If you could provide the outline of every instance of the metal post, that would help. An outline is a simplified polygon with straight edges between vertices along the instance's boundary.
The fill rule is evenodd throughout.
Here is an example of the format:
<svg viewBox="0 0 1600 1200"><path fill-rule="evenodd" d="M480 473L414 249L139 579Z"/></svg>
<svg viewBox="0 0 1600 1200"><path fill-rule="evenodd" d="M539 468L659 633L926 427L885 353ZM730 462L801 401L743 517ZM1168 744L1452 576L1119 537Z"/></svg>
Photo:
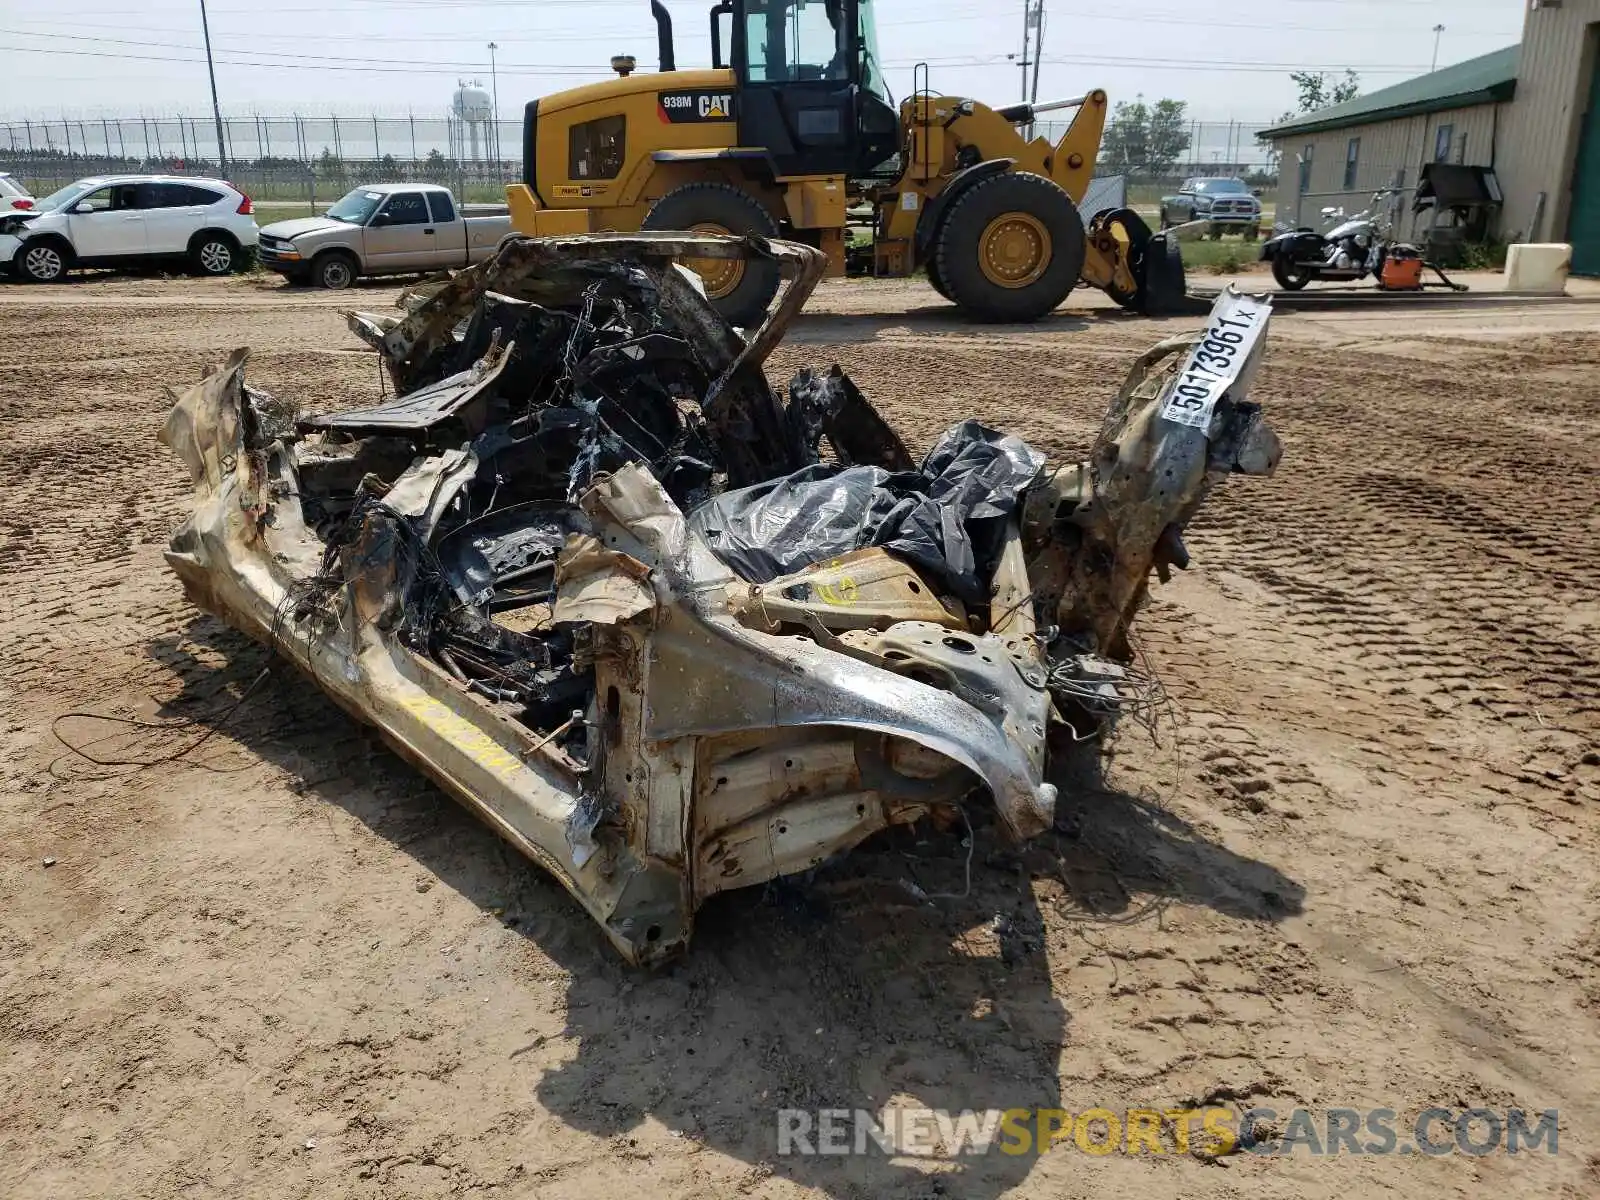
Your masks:
<svg viewBox="0 0 1600 1200"><path fill-rule="evenodd" d="M1018 100L1026 101L1028 86L1028 69L1029 63L1028 56L1031 32L1030 22L1031 8L1031 0L1024 0L1024 35L1020 59L1021 77L1021 86Z"/></svg>
<svg viewBox="0 0 1600 1200"><path fill-rule="evenodd" d="M1442 23L1434 25L1433 30L1435 38L1432 61L1430 71L1436 70L1441 37L1445 27Z"/></svg>
<svg viewBox="0 0 1600 1200"><path fill-rule="evenodd" d="M1029 98L1030 104L1037 101L1039 86L1039 75L1042 58L1042 50L1045 20L1044 19L1044 0L1035 0L1035 19L1033 72Z"/></svg>
<svg viewBox="0 0 1600 1200"><path fill-rule="evenodd" d="M375 114L372 117L374 144L374 156L375 170L377 163L381 160L382 156L379 138L378 120Z"/></svg>
<svg viewBox="0 0 1600 1200"><path fill-rule="evenodd" d="M29 154L31 158L35 153L31 124L31 120L24 119L25 132L28 144Z"/></svg>
<svg viewBox="0 0 1600 1200"><path fill-rule="evenodd" d="M497 173L501 175L502 183L504 178L501 168L501 161L499 132L499 115L496 58L497 44L491 41L488 46L491 56L492 93L493 113L491 127L491 138L492 152L495 160Z"/></svg>
<svg viewBox="0 0 1600 1200"><path fill-rule="evenodd" d="M205 0L200 0L203 34L206 53L218 148L218 173L224 177L227 173L225 137L218 96Z"/></svg>
<svg viewBox="0 0 1600 1200"><path fill-rule="evenodd" d="M410 132L410 140L412 152L411 158L415 165L417 157L414 114L408 112L408 120Z"/></svg>

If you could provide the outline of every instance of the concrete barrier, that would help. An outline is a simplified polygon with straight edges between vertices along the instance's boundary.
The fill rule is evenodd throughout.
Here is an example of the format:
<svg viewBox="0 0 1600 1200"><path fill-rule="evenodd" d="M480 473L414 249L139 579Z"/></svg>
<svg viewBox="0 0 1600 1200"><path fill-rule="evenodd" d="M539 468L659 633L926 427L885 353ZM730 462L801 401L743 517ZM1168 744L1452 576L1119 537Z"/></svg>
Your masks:
<svg viewBox="0 0 1600 1200"><path fill-rule="evenodd" d="M1573 249L1570 244L1550 243L1546 244L1515 244L1509 247L1505 270L1507 291L1565 294Z"/></svg>

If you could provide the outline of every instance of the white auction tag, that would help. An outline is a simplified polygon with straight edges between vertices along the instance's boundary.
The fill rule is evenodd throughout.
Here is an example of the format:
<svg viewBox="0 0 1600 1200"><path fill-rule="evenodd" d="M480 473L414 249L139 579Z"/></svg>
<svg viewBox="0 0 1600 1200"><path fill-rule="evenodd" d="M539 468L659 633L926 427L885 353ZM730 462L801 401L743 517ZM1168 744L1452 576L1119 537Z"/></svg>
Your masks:
<svg viewBox="0 0 1600 1200"><path fill-rule="evenodd" d="M1211 313L1205 335L1193 348L1182 372L1178 375L1160 414L1165 419L1204 430L1209 427L1216 404L1241 376L1265 330L1271 315L1271 302L1238 293L1231 285L1218 298Z"/></svg>

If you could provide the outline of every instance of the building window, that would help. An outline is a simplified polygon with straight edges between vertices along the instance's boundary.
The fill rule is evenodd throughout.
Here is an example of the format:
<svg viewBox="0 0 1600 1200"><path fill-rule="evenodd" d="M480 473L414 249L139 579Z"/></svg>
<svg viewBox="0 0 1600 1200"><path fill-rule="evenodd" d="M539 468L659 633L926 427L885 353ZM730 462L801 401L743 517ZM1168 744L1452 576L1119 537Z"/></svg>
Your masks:
<svg viewBox="0 0 1600 1200"><path fill-rule="evenodd" d="M1298 192L1303 195L1310 190L1314 153L1314 143L1307 143L1299 157L1298 169Z"/></svg>
<svg viewBox="0 0 1600 1200"><path fill-rule="evenodd" d="M569 135L569 177L574 180L601 180L616 179L624 163L626 119L621 114L597 119L571 127Z"/></svg>
<svg viewBox="0 0 1600 1200"><path fill-rule="evenodd" d="M1352 138L1348 140L1343 182L1343 190L1351 190L1355 188L1358 168L1360 144L1360 138Z"/></svg>
<svg viewBox="0 0 1600 1200"><path fill-rule="evenodd" d="M1453 124L1441 124L1436 130L1433 162L1448 163L1453 142Z"/></svg>
<svg viewBox="0 0 1600 1200"><path fill-rule="evenodd" d="M1466 155L1467 134L1463 133L1457 140L1456 145L1454 161L1458 164L1464 164Z"/></svg>

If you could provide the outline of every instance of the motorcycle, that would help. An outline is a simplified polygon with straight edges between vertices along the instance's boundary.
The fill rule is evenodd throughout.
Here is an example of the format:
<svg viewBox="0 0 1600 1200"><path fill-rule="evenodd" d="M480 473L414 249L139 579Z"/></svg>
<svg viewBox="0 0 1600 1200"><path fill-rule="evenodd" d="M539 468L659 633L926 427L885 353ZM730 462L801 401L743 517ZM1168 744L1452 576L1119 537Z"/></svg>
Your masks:
<svg viewBox="0 0 1600 1200"><path fill-rule="evenodd" d="M1453 291L1466 289L1449 281L1438 268L1424 262L1417 247L1393 240L1393 222L1388 201L1398 193L1393 189L1383 189L1373 195L1370 208L1346 220L1343 208L1323 208L1321 214L1329 228L1322 234L1307 227L1280 229L1262 246L1261 261L1272 263L1273 276L1284 290L1299 291L1313 280L1359 281L1370 276L1378 280L1378 287L1390 290L1421 290L1423 266L1430 266Z"/></svg>

